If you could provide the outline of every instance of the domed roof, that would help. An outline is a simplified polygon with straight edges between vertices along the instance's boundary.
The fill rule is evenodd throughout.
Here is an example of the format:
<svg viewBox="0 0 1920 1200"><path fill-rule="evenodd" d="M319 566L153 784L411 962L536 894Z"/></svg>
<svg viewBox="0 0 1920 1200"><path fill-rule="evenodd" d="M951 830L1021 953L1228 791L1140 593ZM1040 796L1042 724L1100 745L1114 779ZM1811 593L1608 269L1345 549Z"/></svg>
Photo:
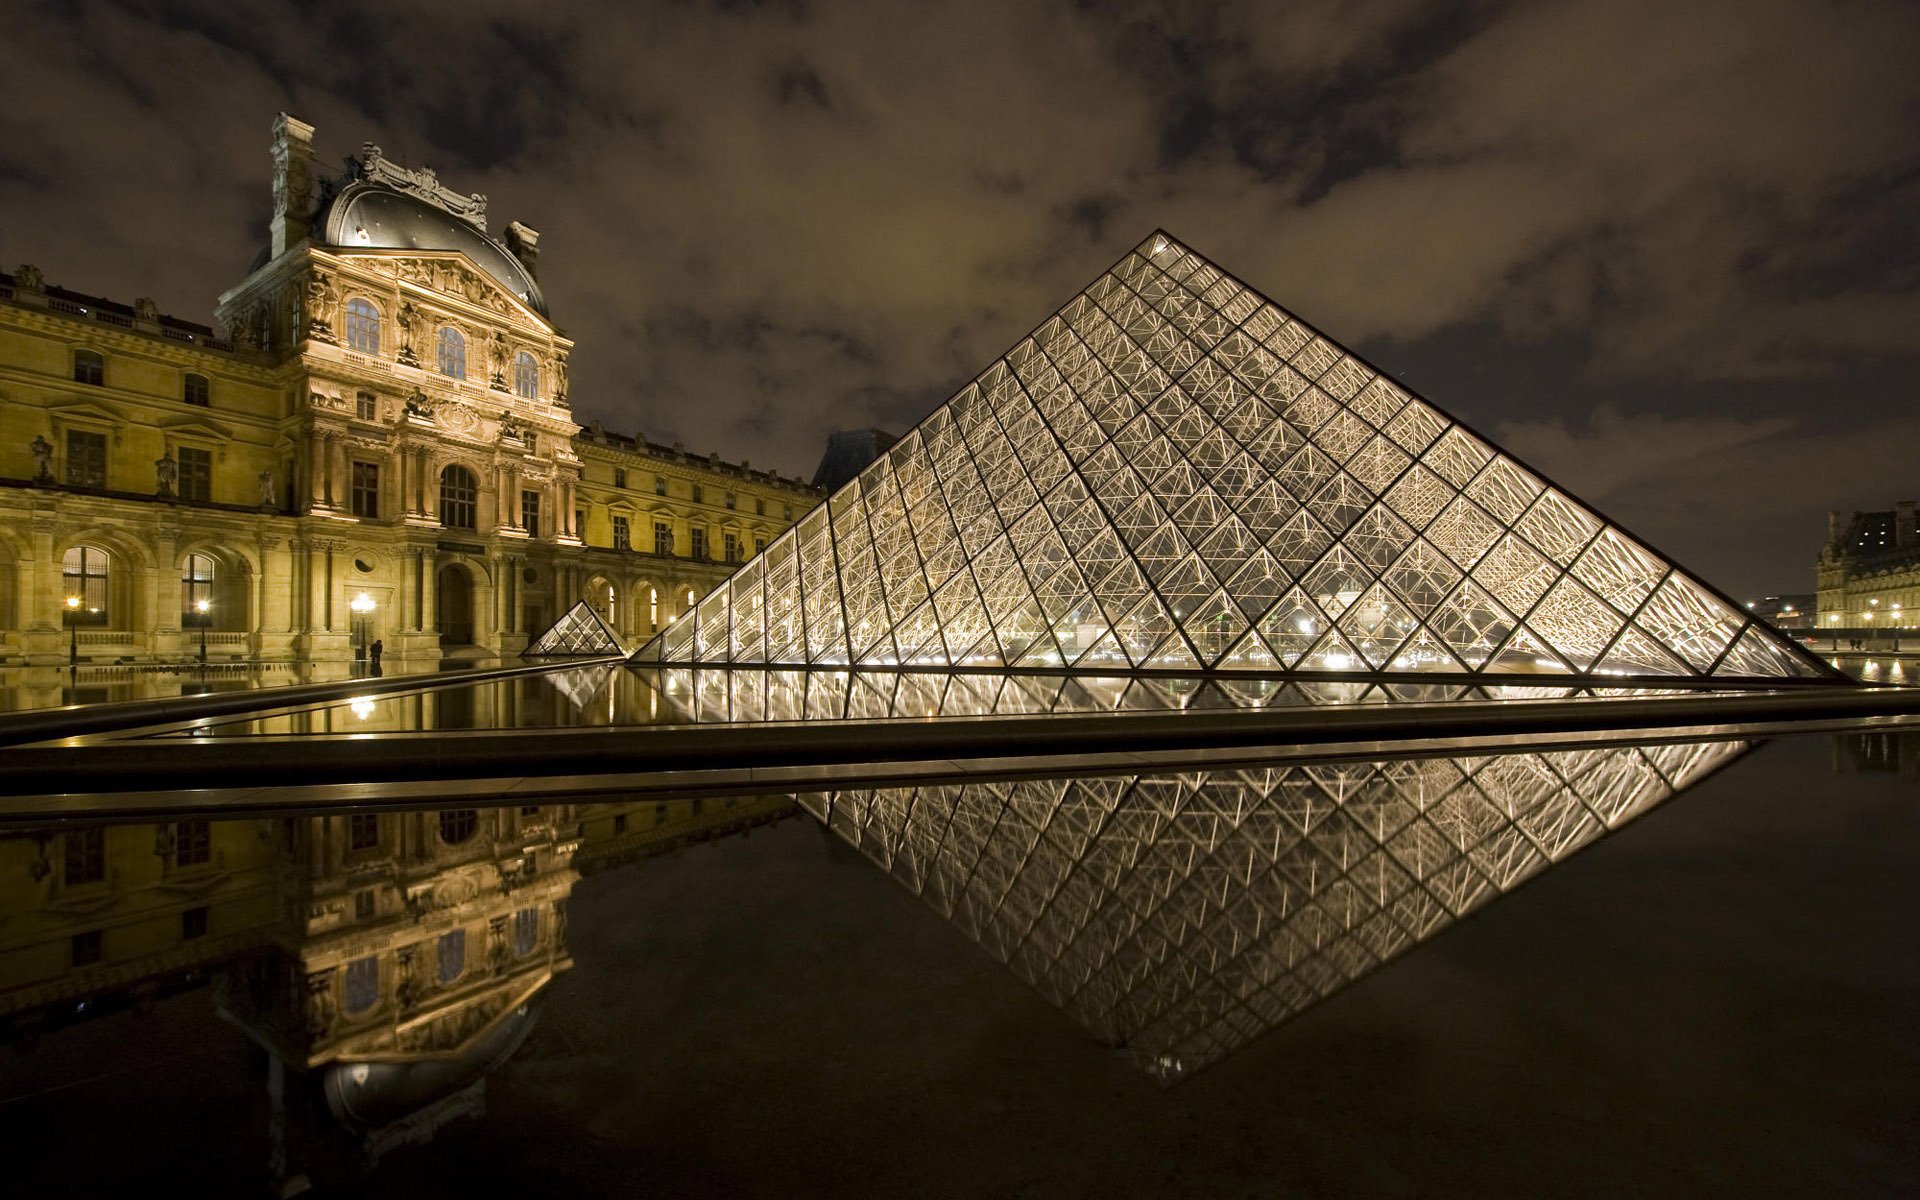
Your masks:
<svg viewBox="0 0 1920 1200"><path fill-rule="evenodd" d="M457 251L542 317L549 315L543 296L535 280L511 252L475 225L423 199L371 182L359 181L346 186L332 201L324 218L324 237L329 244L347 249L360 248L443 251Z"/></svg>

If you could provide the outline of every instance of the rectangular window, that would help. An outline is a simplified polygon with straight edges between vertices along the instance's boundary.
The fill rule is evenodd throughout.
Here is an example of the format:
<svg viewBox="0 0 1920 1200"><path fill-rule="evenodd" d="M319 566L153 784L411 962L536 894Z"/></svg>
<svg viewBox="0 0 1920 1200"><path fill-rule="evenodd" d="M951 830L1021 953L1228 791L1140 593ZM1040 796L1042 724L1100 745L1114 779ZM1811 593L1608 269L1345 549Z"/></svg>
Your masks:
<svg viewBox="0 0 1920 1200"><path fill-rule="evenodd" d="M690 556L696 559L704 559L708 557L707 545L708 531L703 527L695 527L690 528Z"/></svg>
<svg viewBox="0 0 1920 1200"><path fill-rule="evenodd" d="M380 842L379 818L377 814L353 814L349 816L348 837L349 849L353 851L364 851L377 848Z"/></svg>
<svg viewBox="0 0 1920 1200"><path fill-rule="evenodd" d="M64 852L64 882L69 886L92 884L104 881L104 829L92 828L63 834Z"/></svg>
<svg viewBox="0 0 1920 1200"><path fill-rule="evenodd" d="M627 830L628 816L624 813L614 815L613 830L615 834L624 834Z"/></svg>
<svg viewBox="0 0 1920 1200"><path fill-rule="evenodd" d="M672 555L674 551L674 540L671 525L665 522L654 522L654 553L661 555Z"/></svg>
<svg viewBox="0 0 1920 1200"><path fill-rule="evenodd" d="M71 965L77 967L90 965L100 961L103 953L101 930L93 930L73 935L71 939Z"/></svg>
<svg viewBox="0 0 1920 1200"><path fill-rule="evenodd" d="M177 487L179 497L185 501L210 502L211 496L212 451L204 449L184 446L178 448L176 454L178 474Z"/></svg>
<svg viewBox="0 0 1920 1200"><path fill-rule="evenodd" d="M664 477L656 475L655 480L655 494L662 496L667 495L667 483Z"/></svg>
<svg viewBox="0 0 1920 1200"><path fill-rule="evenodd" d="M628 518L616 515L612 517L612 543L615 549L628 549L630 545L630 535Z"/></svg>
<svg viewBox="0 0 1920 1200"><path fill-rule="evenodd" d="M440 936L437 943L437 981L442 984L448 984L458 979L464 971L465 930L457 929Z"/></svg>
<svg viewBox="0 0 1920 1200"><path fill-rule="evenodd" d="M733 532L726 532L724 536L724 557L726 562L735 563L740 561L740 545L738 537Z"/></svg>
<svg viewBox="0 0 1920 1200"><path fill-rule="evenodd" d="M377 415L377 400L373 393L363 391L356 394L356 417L361 420L374 421Z"/></svg>
<svg viewBox="0 0 1920 1200"><path fill-rule="evenodd" d="M623 489L627 487L627 474L624 468L614 468L613 473L613 484L615 488Z"/></svg>
<svg viewBox="0 0 1920 1200"><path fill-rule="evenodd" d="M755 507L756 515L764 516L766 512L766 502L764 498L756 498L755 503Z"/></svg>
<svg viewBox="0 0 1920 1200"><path fill-rule="evenodd" d="M725 493L724 504L727 509L732 510L737 509L737 497L735 493L731 492Z"/></svg>
<svg viewBox="0 0 1920 1200"><path fill-rule="evenodd" d="M377 956L370 955L352 960L347 964L345 975L344 1009L350 1014L358 1014L372 1007L379 1000L379 961Z"/></svg>
<svg viewBox="0 0 1920 1200"><path fill-rule="evenodd" d="M758 555L764 552L767 544L765 538L756 537L754 541L755 549L755 554Z"/></svg>
<svg viewBox="0 0 1920 1200"><path fill-rule="evenodd" d="M351 468L351 511L353 516L370 519L379 517L379 464L355 461Z"/></svg>
<svg viewBox="0 0 1920 1200"><path fill-rule="evenodd" d="M106 487L107 437L102 433L79 430L69 430L66 437L67 447L66 482L72 486L102 488Z"/></svg>
<svg viewBox="0 0 1920 1200"><path fill-rule="evenodd" d="M183 399L185 403L198 406L208 406L210 402L210 387L208 379L204 376L196 373L187 373L183 379Z"/></svg>
<svg viewBox="0 0 1920 1200"><path fill-rule="evenodd" d="M365 921L373 919L377 912L375 891L370 888L358 890L355 894L355 918L359 921Z"/></svg>
<svg viewBox="0 0 1920 1200"><path fill-rule="evenodd" d="M529 536L537 538L539 534L540 510L541 493L535 491L521 491L521 524Z"/></svg>
<svg viewBox="0 0 1920 1200"><path fill-rule="evenodd" d="M194 940L205 936L208 931L209 911L207 906L203 905L181 911L181 935L183 940Z"/></svg>
<svg viewBox="0 0 1920 1200"><path fill-rule="evenodd" d="M97 386L102 386L104 377L104 358L98 352L87 350L75 350L73 378L75 382Z"/></svg>
<svg viewBox="0 0 1920 1200"><path fill-rule="evenodd" d="M539 910L535 908L525 908L515 911L513 925L513 951L516 957L522 957L530 953L537 943L539 931Z"/></svg>
<svg viewBox="0 0 1920 1200"><path fill-rule="evenodd" d="M690 494L692 502L698 504L704 502L704 490L702 485L695 484L690 487Z"/></svg>
<svg viewBox="0 0 1920 1200"><path fill-rule="evenodd" d="M176 867L186 867L206 864L211 861L210 822L203 820L176 822L174 828L174 863Z"/></svg>
<svg viewBox="0 0 1920 1200"><path fill-rule="evenodd" d="M572 532L575 536L584 538L587 525L587 509L574 509L574 516L575 520Z"/></svg>

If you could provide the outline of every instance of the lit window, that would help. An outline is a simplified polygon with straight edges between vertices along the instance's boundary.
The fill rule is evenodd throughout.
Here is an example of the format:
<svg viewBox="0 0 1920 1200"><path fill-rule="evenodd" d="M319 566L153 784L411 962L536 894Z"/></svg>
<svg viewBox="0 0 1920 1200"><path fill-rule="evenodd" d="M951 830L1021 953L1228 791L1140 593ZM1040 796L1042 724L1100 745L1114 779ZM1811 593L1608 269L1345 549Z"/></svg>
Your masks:
<svg viewBox="0 0 1920 1200"><path fill-rule="evenodd" d="M73 378L75 382L97 386L103 385L104 377L104 360L102 355L94 351L81 349L74 352Z"/></svg>
<svg viewBox="0 0 1920 1200"><path fill-rule="evenodd" d="M181 580L181 619L183 626L211 625L216 563L210 555L196 554L187 555ZM204 612L200 607L203 601L209 606Z"/></svg>
<svg viewBox="0 0 1920 1200"><path fill-rule="evenodd" d="M533 355L525 351L517 353L515 363L514 386L515 393L522 398L533 399L538 398L538 364Z"/></svg>
<svg viewBox="0 0 1920 1200"><path fill-rule="evenodd" d="M650 631L657 631L659 623L659 593L657 589L650 588L648 594L648 602Z"/></svg>
<svg viewBox="0 0 1920 1200"><path fill-rule="evenodd" d="M458 331L450 327L443 327L438 334L438 369L441 374L457 379L464 379L466 375L466 366L464 340Z"/></svg>
<svg viewBox="0 0 1920 1200"><path fill-rule="evenodd" d="M370 302L364 299L356 298L346 304L346 341L349 349L366 354L378 354L380 349L380 311Z"/></svg>
<svg viewBox="0 0 1920 1200"><path fill-rule="evenodd" d="M516 956L525 956L533 950L538 940L539 928L539 911L535 907L516 910L513 927L513 951Z"/></svg>
<svg viewBox="0 0 1920 1200"><path fill-rule="evenodd" d="M473 530L477 525L477 501L478 485L475 474L463 467L456 464L447 466L442 472L440 486L440 516L443 527Z"/></svg>
<svg viewBox="0 0 1920 1200"><path fill-rule="evenodd" d="M78 597L81 603L67 615L74 624L107 624L110 560L108 553L96 547L83 545L68 549L63 558L63 597Z"/></svg>
<svg viewBox="0 0 1920 1200"><path fill-rule="evenodd" d="M183 378L183 399L185 403L198 406L208 406L210 402L210 385L206 376L194 373L186 373Z"/></svg>

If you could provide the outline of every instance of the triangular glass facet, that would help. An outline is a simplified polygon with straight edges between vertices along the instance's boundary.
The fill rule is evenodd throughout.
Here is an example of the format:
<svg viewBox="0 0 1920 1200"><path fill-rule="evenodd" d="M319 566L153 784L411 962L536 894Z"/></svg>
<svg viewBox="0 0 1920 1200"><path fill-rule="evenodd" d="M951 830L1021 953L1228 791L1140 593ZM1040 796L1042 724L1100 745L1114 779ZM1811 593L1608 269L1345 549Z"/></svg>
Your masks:
<svg viewBox="0 0 1920 1200"><path fill-rule="evenodd" d="M579 601L550 626L531 640L521 655L526 658L619 655L627 652L613 628L585 601Z"/></svg>
<svg viewBox="0 0 1920 1200"><path fill-rule="evenodd" d="M1166 235L1156 232L767 549L765 572L744 570L643 648L653 661L944 666L1478 674L1623 675L1645 678L1840 678L1828 665L1434 407Z"/></svg>

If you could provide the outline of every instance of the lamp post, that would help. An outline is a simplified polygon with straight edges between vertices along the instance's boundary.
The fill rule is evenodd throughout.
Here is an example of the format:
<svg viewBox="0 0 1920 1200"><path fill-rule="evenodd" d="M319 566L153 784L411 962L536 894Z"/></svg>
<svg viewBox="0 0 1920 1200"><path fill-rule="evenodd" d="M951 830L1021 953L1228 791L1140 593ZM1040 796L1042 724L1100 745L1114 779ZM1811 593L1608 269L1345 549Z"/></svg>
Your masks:
<svg viewBox="0 0 1920 1200"><path fill-rule="evenodd" d="M211 605L210 601L204 598L195 601L195 610L198 615L199 632L200 636L199 641L198 661L202 666L206 666L208 653L207 640L207 631L210 620L209 614Z"/></svg>
<svg viewBox="0 0 1920 1200"><path fill-rule="evenodd" d="M82 601L78 595L70 595L65 598L66 618L70 634L70 668L77 666L77 616Z"/></svg>

